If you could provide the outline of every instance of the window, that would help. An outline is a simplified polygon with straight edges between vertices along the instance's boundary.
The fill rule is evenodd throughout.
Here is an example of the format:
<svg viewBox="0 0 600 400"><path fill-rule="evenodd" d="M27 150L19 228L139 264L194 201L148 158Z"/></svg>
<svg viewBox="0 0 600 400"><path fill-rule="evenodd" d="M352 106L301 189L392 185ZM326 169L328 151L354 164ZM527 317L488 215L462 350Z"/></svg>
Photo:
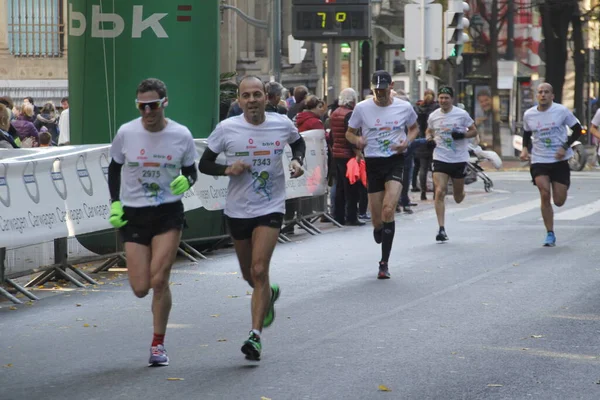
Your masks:
<svg viewBox="0 0 600 400"><path fill-rule="evenodd" d="M63 52L64 40L63 0L8 0L8 43L10 53L15 56L26 57L61 57Z"/></svg>

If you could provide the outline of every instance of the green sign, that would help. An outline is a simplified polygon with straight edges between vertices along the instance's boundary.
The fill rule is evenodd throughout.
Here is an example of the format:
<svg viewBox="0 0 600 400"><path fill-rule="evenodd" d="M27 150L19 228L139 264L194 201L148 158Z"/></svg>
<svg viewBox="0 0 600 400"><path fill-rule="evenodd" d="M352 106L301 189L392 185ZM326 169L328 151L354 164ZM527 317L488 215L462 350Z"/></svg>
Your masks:
<svg viewBox="0 0 600 400"><path fill-rule="evenodd" d="M70 0L69 5L69 40L68 55L71 137L72 144L91 144L111 142L120 125L140 115L135 106L136 88L141 80L152 77L164 80L168 89L169 105L166 109L167 116L189 127L195 138L207 137L218 120L219 64L219 0L186 1L178 2L159 0L147 0L141 1L123 0L108 2L97 0Z"/></svg>

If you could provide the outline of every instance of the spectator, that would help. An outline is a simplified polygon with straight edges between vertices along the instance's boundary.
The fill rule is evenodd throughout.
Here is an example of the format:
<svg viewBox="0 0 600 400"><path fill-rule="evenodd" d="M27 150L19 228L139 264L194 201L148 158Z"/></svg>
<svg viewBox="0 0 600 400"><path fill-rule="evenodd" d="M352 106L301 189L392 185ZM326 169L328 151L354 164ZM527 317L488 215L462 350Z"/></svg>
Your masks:
<svg viewBox="0 0 600 400"><path fill-rule="evenodd" d="M326 111L325 103L316 96L309 96L303 104L306 110L299 113L296 118L296 122L299 132L315 129L324 129L322 118Z"/></svg>
<svg viewBox="0 0 600 400"><path fill-rule="evenodd" d="M40 112L40 111L39 107L34 104L34 99L31 97L25 97L23 101L24 104L27 104L25 103L31 104L34 108L34 115L37 116Z"/></svg>
<svg viewBox="0 0 600 400"><path fill-rule="evenodd" d="M11 149L19 147L11 135L8 131L10 127L10 112L4 104L0 103L0 149Z"/></svg>
<svg viewBox="0 0 600 400"><path fill-rule="evenodd" d="M57 116L55 106L51 103L46 103L42 109L39 115L38 114L34 123L37 129L40 130L44 126L46 127L52 136L52 140L54 143L58 143L58 135Z"/></svg>
<svg viewBox="0 0 600 400"><path fill-rule="evenodd" d="M308 89L304 86L299 86L294 88L294 103L288 110L287 116L293 121L296 115L304 109L304 102L308 94Z"/></svg>
<svg viewBox="0 0 600 400"><path fill-rule="evenodd" d="M16 119L12 123L22 143L22 147L37 147L39 140L38 130L35 126L27 117L26 112L31 115L33 112L33 106L30 104L24 104L19 107L15 107L14 112ZM25 145L25 140L31 142L30 145Z"/></svg>
<svg viewBox="0 0 600 400"><path fill-rule="evenodd" d="M43 127L39 134L39 147L50 147L52 138L50 133L48 132L47 128Z"/></svg>
<svg viewBox="0 0 600 400"><path fill-rule="evenodd" d="M61 100L61 106L63 110L65 110L69 109L69 98L67 97L63 97Z"/></svg>
<svg viewBox="0 0 600 400"><path fill-rule="evenodd" d="M67 102L67 108L61 113L58 126L59 132L58 145L61 146L66 145L70 145L70 110Z"/></svg>
<svg viewBox="0 0 600 400"><path fill-rule="evenodd" d="M330 118L333 155L335 161L336 175L336 187L334 213L335 220L342 225L364 225L366 224L358 219L357 203L359 202L359 185L363 185L358 182L351 184L349 180L346 176L348 161L355 157L359 160L361 159L361 152L346 139L346 132L348 128L348 121L357 102L357 94L355 90L351 88L347 88L340 92L338 101L339 107L333 111Z"/></svg>
<svg viewBox="0 0 600 400"><path fill-rule="evenodd" d="M267 102L265 110L267 112L276 112L280 114L287 115L287 109L281 103L281 96L283 87L280 83L276 82L268 82L265 86L267 97Z"/></svg>

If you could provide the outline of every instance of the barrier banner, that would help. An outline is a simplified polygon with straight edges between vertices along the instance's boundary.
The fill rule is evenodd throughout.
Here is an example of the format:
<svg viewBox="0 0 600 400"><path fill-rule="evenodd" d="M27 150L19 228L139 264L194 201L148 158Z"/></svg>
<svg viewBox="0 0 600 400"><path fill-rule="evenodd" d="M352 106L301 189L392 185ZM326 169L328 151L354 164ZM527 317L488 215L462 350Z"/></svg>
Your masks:
<svg viewBox="0 0 600 400"><path fill-rule="evenodd" d="M0 150L0 247L14 247L38 243L64 237L69 237L112 228L108 221L110 210L108 183L109 145L84 145L31 149ZM324 130L315 130L303 133L307 147L304 166L305 174L300 178L291 180L286 173L286 199L321 195L326 192L327 158ZM203 207L211 211L224 209L229 178L199 174L199 178L192 189L185 193L183 201L186 211ZM206 147L206 139L195 139L199 157ZM284 157L284 168L288 168L291 152L288 147ZM218 163L225 163L225 156L219 155Z"/></svg>

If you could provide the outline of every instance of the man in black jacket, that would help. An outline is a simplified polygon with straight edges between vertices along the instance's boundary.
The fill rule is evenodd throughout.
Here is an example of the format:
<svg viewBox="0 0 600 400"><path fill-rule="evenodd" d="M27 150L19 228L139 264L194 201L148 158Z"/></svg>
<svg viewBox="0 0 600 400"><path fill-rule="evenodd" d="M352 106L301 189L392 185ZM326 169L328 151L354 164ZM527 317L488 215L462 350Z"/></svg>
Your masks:
<svg viewBox="0 0 600 400"><path fill-rule="evenodd" d="M427 123L429 116L435 109L439 108L439 104L435 100L435 94L430 88L424 91L424 99L417 102L415 108L418 117L417 122L419 126L419 134L418 138L425 138L425 133L427 129ZM428 148L426 144L419 144L415 149L415 157L419 159L419 177L421 193L421 200L427 200L426 192L427 190L427 173L431 169L433 153L433 148Z"/></svg>

